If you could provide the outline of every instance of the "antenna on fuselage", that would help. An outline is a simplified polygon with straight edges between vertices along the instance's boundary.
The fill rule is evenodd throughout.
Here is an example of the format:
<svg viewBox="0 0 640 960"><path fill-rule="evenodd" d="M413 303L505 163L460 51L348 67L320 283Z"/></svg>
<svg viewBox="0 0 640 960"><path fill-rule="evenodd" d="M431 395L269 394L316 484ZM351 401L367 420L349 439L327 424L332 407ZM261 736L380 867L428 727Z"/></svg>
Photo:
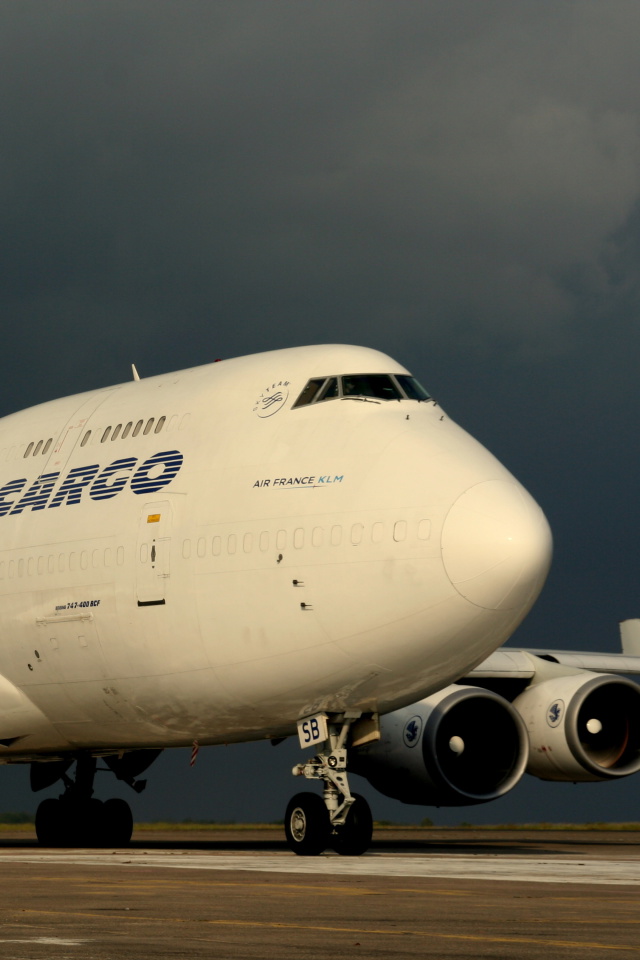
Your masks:
<svg viewBox="0 0 640 960"><path fill-rule="evenodd" d="M133 380L136 381L140 381L140 377L137 370L136 366L132 362L131 366L133 375Z"/></svg>

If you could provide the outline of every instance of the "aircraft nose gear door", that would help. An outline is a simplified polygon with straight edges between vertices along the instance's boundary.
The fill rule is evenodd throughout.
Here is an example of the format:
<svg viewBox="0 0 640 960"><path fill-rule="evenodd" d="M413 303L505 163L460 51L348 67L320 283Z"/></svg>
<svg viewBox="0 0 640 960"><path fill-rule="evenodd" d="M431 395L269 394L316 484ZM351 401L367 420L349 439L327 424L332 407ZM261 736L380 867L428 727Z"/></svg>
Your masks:
<svg viewBox="0 0 640 960"><path fill-rule="evenodd" d="M143 506L140 517L138 535L136 567L136 585L138 606L164 605L166 601L167 580L170 574L170 560L171 504L167 501L147 503Z"/></svg>

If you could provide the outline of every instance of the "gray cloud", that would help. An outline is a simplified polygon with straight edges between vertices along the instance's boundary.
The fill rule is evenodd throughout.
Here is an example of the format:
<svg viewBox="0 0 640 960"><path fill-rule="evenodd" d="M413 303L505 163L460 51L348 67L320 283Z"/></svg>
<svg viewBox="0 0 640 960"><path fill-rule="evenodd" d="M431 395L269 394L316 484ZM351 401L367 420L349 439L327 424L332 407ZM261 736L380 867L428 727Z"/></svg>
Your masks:
<svg viewBox="0 0 640 960"><path fill-rule="evenodd" d="M349 341L380 347L408 365L435 391L449 411L500 456L537 495L555 527L556 560L548 588L518 637L577 646L615 646L615 618L638 614L638 388L640 247L639 6L626 0L561 4L548 0L393 0L283 0L117 0L90 4L82 0L23 0L0 5L0 305L3 333L0 412L126 378L133 359L144 375L232 355L304 342Z"/></svg>

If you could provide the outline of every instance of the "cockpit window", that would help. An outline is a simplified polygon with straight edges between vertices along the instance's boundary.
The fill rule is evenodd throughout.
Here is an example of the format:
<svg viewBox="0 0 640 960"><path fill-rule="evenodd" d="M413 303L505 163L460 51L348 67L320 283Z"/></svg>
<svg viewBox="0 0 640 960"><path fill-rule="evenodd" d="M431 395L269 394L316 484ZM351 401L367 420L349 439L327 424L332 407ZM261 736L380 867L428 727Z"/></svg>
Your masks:
<svg viewBox="0 0 640 960"><path fill-rule="evenodd" d="M294 408L312 403L326 380L326 378L321 378L319 379L313 379L309 380L305 387L293 406Z"/></svg>
<svg viewBox="0 0 640 960"><path fill-rule="evenodd" d="M397 386L389 375L358 375L342 377L343 397L365 397L383 400L399 400L403 398Z"/></svg>
<svg viewBox="0 0 640 960"><path fill-rule="evenodd" d="M413 399L421 401L425 401L431 399L430 395L424 387L413 377L406 375L396 375L396 379L404 392L409 399Z"/></svg>
<svg viewBox="0 0 640 960"><path fill-rule="evenodd" d="M332 377L327 379L324 385L319 392L316 398L315 402L319 402L324 400L333 399L339 396L338 379L337 377Z"/></svg>
<svg viewBox="0 0 640 960"><path fill-rule="evenodd" d="M375 402L410 399L408 400L424 401L432 399L429 394L416 379L408 375L362 374L324 377L309 380L293 406L294 408L333 399L369 399Z"/></svg>

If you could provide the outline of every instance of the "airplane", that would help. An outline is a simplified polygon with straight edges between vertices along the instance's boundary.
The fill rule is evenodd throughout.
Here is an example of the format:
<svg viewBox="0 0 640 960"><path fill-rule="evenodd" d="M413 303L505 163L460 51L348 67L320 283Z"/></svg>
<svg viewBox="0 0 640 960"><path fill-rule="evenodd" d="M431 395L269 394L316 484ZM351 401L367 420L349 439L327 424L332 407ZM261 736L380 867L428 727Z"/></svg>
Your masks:
<svg viewBox="0 0 640 960"><path fill-rule="evenodd" d="M315 751L293 772L321 784L324 793L298 792L287 807L284 833L296 854L314 856L330 846L343 855L359 855L371 844L372 816L365 800L351 792L348 770L389 764L371 753L385 744L384 717L428 697L442 704L454 682L466 677L510 636L536 600L548 572L552 548L549 526L539 505L497 459L452 420L407 369L379 351L347 345L318 345L271 351L166 374L132 381L52 401L3 417L0 428L0 763L29 763L34 791L62 783L62 795L39 803L35 831L42 845L127 844L133 823L130 806L120 799L97 800L93 792L98 761L137 791L145 784L138 778L163 749L268 739L274 742L297 733L302 747ZM477 723L497 734L505 708L486 690ZM503 761L502 754L472 767L482 791ZM448 752L466 764L468 735L452 727ZM510 739L511 753L524 749L521 726ZM417 727L405 726L405 735L420 740ZM474 726L475 703L466 718ZM449 735L442 723L435 738Z"/></svg>

